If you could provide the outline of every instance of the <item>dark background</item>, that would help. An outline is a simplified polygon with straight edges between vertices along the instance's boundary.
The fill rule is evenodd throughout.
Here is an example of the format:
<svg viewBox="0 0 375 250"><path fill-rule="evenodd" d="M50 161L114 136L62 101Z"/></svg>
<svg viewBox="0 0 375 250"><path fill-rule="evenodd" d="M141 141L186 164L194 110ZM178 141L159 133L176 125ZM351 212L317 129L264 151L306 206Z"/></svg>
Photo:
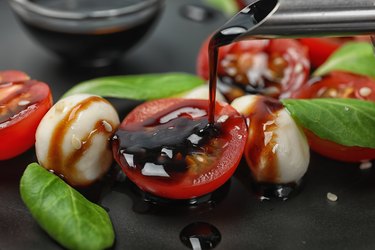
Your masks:
<svg viewBox="0 0 375 250"><path fill-rule="evenodd" d="M108 208L116 233L115 249L187 249L179 240L180 231L191 222L202 221L210 223L219 229L223 238L216 249L375 249L375 170L359 170L359 164L348 164L332 161L312 154L310 168L304 179L304 184L300 194L286 201L259 201L250 188L250 180L240 176L246 167L242 164L228 186L229 190L215 206L203 207L192 209L169 206L150 211L141 212L133 207L137 206L125 183L117 183L101 202L104 207ZM27 72L32 78L42 80L50 84L55 100L76 83L96 77L105 75L179 71L194 73L196 56L203 40L224 22L225 18L219 13L215 13L212 18L202 23L194 22L180 16L181 7L188 3L201 3L198 1L166 0L166 8L157 27L143 43L124 57L120 65L109 70L79 70L65 66L60 61L33 42L23 31L12 14L6 1L0 0L0 70L15 69ZM0 249L61 249L34 221L20 199L18 188L20 176L27 164L35 160L34 151L30 150L24 154L10 161L0 161ZM329 202L326 197L327 192L336 193L339 198L337 202ZM116 101L116 105L122 113L127 102Z"/></svg>

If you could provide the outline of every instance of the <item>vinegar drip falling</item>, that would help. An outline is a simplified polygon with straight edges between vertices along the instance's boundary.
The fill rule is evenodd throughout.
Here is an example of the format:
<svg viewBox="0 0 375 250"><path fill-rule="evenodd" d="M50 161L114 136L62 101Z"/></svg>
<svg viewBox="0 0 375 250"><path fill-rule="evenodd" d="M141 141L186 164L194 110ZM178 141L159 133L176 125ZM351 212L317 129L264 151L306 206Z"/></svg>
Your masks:
<svg viewBox="0 0 375 250"><path fill-rule="evenodd" d="M211 39L209 47L210 74L209 87L209 109L208 114L209 124L211 125L214 123L216 95L217 78L218 56L218 48L211 44L213 43Z"/></svg>
<svg viewBox="0 0 375 250"><path fill-rule="evenodd" d="M241 40L241 35L249 32L255 29L257 24L265 18L274 8L277 2L276 0L270 0L268 1L258 1L246 7L237 14L216 32L212 37L210 41L208 50L209 60L209 70L210 74L209 83L209 98L210 104L208 113L209 125L214 124L215 105L216 97L217 77L218 67L218 60L219 48L234 42Z"/></svg>

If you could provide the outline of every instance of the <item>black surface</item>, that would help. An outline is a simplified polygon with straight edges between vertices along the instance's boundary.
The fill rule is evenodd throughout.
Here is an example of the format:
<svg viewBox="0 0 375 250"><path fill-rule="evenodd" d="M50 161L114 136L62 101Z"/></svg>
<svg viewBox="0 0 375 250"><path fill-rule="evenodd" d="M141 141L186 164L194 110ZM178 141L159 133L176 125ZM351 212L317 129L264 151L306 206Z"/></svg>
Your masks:
<svg viewBox="0 0 375 250"><path fill-rule="evenodd" d="M116 232L116 243L113 249L187 249L179 239L181 230L191 223L199 221L207 222L215 226L221 233L221 241L216 249L375 249L375 171L371 169L365 171L359 169L359 164L348 164L331 161L312 154L310 167L301 193L287 201L259 201L251 190L249 180L241 176L244 164L230 181L228 194L214 206L199 207L195 209L168 207L161 209L140 211L133 208L134 203L128 187L125 183L118 183L109 194L104 197L101 204L108 209ZM0 0L0 69L18 69L26 72L34 78L49 82L56 100L62 93L78 82L103 75L176 71L195 72L195 57L203 39L222 23L224 18L217 14L202 24L181 18L179 8L186 3L200 3L197 1L167 0L167 7L157 28L149 38L123 60L120 66L109 71L101 70L75 70L62 65L57 59L31 41L21 28L10 11L6 1ZM20 177L26 165L35 160L34 151L30 151L10 161L0 161L0 249L62 249L43 232L32 218L20 199L18 189ZM336 202L329 202L326 197L327 192L336 193L340 199ZM122 114L126 112L127 103L115 102Z"/></svg>

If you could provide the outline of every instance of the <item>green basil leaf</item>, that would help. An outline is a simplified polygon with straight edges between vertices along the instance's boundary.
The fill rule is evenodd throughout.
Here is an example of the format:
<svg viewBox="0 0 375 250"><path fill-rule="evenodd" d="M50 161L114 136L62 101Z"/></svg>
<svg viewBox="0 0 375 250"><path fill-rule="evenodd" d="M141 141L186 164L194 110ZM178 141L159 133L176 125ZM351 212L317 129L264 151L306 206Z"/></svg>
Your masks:
<svg viewBox="0 0 375 250"><path fill-rule="evenodd" d="M72 88L64 94L64 97L74 94L83 93L93 94L105 97L124 98L139 100L149 100L170 97L192 89L202 84L206 81L197 76L185 73L162 73L160 74L152 74L134 75L116 76L104 77L91 80L80 83Z"/></svg>
<svg viewBox="0 0 375 250"><path fill-rule="evenodd" d="M369 43L363 42L352 42L344 45L332 54L327 60L324 64L323 64L315 71L313 75L318 76L322 76L332 71L339 70L357 74L364 75L371 77L375 77L375 61L374 52L372 47Z"/></svg>
<svg viewBox="0 0 375 250"><path fill-rule="evenodd" d="M21 179L20 186L20 191L22 199L30 211L32 215L43 229L55 240L68 249L103 249L112 246L114 242L114 231L109 217L105 210L99 206L89 201L58 177L40 166L36 163L32 163L26 169Z"/></svg>
<svg viewBox="0 0 375 250"><path fill-rule="evenodd" d="M355 146L371 148L375 148L375 135L374 131L375 127L375 102L366 101L355 99L349 99L323 98L321 99L311 99L307 100L297 99L286 99L282 101L286 108L300 125L309 130L321 138L346 146Z"/></svg>
<svg viewBox="0 0 375 250"><path fill-rule="evenodd" d="M222 12L227 16L231 16L235 14L239 11L239 8L237 4L236 0L205 0L205 3L210 6Z"/></svg>

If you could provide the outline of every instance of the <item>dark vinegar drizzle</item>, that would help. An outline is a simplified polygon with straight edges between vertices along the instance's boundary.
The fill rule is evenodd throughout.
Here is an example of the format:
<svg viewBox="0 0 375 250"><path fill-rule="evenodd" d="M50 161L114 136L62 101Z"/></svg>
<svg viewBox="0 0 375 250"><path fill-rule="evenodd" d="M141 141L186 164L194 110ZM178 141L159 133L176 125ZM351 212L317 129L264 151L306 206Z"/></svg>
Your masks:
<svg viewBox="0 0 375 250"><path fill-rule="evenodd" d="M218 52L220 47L227 45L234 42L240 38L244 34L251 30L255 29L257 24L267 16L272 10L276 6L277 0L270 0L268 1L263 1L257 2L246 7L230 20L215 33L212 37L209 43L208 53L209 55L209 73L210 71L209 84L210 88L209 95L210 104L209 109L209 124L214 124L215 104L216 97L217 79L218 57Z"/></svg>
<svg viewBox="0 0 375 250"><path fill-rule="evenodd" d="M214 124L215 105L217 82L218 56L219 48L234 42L241 40L241 36L248 32L256 29L256 25L271 13L277 4L277 0L271 0L267 1L262 1L253 3L246 7L223 26L213 35L210 41L208 50L209 58L209 71L210 75L209 82L210 85L209 96L210 103L208 117L209 115L209 125ZM296 183L290 183L283 185L279 185L271 183L257 183L254 179L252 182L252 189L261 199L264 197L268 199L274 197L286 200L290 196L296 193L302 182ZM275 109L279 109L282 107L276 105ZM251 158L257 159L256 155ZM247 39L252 38L247 35ZM373 37L373 41L375 45L375 40Z"/></svg>
<svg viewBox="0 0 375 250"><path fill-rule="evenodd" d="M120 128L115 134L113 138L116 155L116 159L121 162L123 166L133 173L138 172L144 176L150 176L168 183L178 183L187 178L191 178L191 181L199 181L195 176L195 172L202 173L206 173L210 169L204 169L205 165L215 164L222 149L226 144L228 139L232 136L228 127L232 127L232 121L236 120L241 118L230 118L224 122L220 122L210 125L207 118L207 103L204 101L186 100L163 110L147 119L137 123L124 125L123 129Z"/></svg>
<svg viewBox="0 0 375 250"><path fill-rule="evenodd" d="M218 229L212 225L208 223L204 222L195 222L189 225L188 225L181 231L180 235L180 239L184 245L194 250L206 250L215 248L219 244L221 240L221 235Z"/></svg>
<svg viewBox="0 0 375 250"><path fill-rule="evenodd" d="M127 159L129 166L134 168L148 164L162 165L166 174L170 177L164 180L177 182L184 176L179 174L188 171L185 159L188 155L193 153L198 154L204 154L206 146L211 138L216 137L215 129L207 129L207 120L203 117L197 120L192 120L186 117L180 117L161 124L147 121L134 131L128 130L120 130L115 134L122 140L119 140L119 146L125 154L125 158L132 158L133 164ZM195 142L189 137L193 135L199 138L199 142ZM141 171L145 176L153 172L147 173L144 166Z"/></svg>

